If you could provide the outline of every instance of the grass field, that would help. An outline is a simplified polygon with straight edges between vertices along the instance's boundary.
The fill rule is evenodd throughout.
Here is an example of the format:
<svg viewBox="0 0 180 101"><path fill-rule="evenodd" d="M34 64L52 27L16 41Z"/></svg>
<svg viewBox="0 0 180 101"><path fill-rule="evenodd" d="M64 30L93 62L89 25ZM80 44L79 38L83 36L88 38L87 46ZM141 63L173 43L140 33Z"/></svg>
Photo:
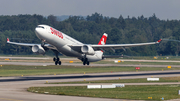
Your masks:
<svg viewBox="0 0 180 101"><path fill-rule="evenodd" d="M174 99L180 98L180 95L178 95L178 90L180 89L180 85L154 85L144 86L140 85L142 86L125 86L124 88L120 88L102 89L87 89L87 87L85 86L79 86L67 87L69 86L61 87L32 87L28 88L28 91L31 92L41 93L43 94L48 92L48 94L61 95L79 96L92 97L108 98L121 99L125 99L142 100L148 100L148 97L152 97L152 100L159 100L163 97L165 100Z"/></svg>
<svg viewBox="0 0 180 101"><path fill-rule="evenodd" d="M88 73L94 73L115 72L133 71L137 71L135 69L135 67L120 67L116 66L110 67L100 67L82 66L50 66L26 66L8 65L4 65L1 67L0 65L0 76L18 76L25 75L23 76L34 75L52 75L57 74L55 75L62 74L84 74L85 71L86 75ZM162 71L163 68L164 72L166 70L180 70L180 68L173 68L169 69L165 67L140 67L142 68L138 71Z"/></svg>

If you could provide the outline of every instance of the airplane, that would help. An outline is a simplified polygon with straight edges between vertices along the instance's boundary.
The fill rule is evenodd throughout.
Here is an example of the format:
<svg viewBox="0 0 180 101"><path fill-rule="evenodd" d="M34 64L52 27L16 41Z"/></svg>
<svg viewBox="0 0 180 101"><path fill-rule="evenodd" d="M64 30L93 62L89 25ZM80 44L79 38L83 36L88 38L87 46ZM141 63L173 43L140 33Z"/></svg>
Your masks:
<svg viewBox="0 0 180 101"><path fill-rule="evenodd" d="M115 51L115 49L124 49L125 51L125 48L130 47L139 46L156 44L160 42L161 40L161 39L155 42L142 43L128 44L106 44L106 41L108 36L105 32L103 35L100 40L98 44L84 44L69 36L60 31L59 31L52 27L47 25L38 25L35 29L35 33L38 38L42 41L41 44L24 43L10 42L9 38L7 38L7 43L12 44L24 46L28 46L32 48L32 52L44 55L47 50L49 49L53 51L55 53L56 57L52 58L55 63L55 65L61 65L61 62L58 56L59 53L71 57L76 57L82 61L84 66L85 64L89 65L91 63L89 62L94 62L102 60L106 58L116 57L118 56L109 56L103 55L104 51L107 50L111 50Z"/></svg>

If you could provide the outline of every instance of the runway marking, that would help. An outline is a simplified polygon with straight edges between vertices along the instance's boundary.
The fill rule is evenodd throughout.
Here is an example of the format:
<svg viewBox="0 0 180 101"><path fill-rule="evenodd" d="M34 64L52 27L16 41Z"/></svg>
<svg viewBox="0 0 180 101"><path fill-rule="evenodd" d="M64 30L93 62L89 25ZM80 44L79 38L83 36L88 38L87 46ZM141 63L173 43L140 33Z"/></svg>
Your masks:
<svg viewBox="0 0 180 101"><path fill-rule="evenodd" d="M11 99L5 98L0 98L0 99L4 100L13 101L24 101L22 100Z"/></svg>

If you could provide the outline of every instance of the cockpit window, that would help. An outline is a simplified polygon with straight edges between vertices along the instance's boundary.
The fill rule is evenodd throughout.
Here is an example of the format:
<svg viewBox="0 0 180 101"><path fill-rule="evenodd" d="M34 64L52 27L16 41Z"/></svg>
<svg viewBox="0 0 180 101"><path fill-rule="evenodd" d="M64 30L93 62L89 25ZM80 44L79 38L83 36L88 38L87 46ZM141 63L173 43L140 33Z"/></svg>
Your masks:
<svg viewBox="0 0 180 101"><path fill-rule="evenodd" d="M43 28L44 30L44 27L42 26L38 26L35 28Z"/></svg>

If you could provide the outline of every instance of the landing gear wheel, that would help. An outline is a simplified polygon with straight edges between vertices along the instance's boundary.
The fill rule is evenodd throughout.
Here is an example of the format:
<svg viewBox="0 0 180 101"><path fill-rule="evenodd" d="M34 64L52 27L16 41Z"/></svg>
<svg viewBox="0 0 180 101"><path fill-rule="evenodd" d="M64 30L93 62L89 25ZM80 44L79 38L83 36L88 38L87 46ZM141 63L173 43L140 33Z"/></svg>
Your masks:
<svg viewBox="0 0 180 101"><path fill-rule="evenodd" d="M55 61L55 65L59 64L58 63L58 61Z"/></svg>
<svg viewBox="0 0 180 101"><path fill-rule="evenodd" d="M83 65L86 65L87 59L88 58L83 59L84 61L83 60Z"/></svg>
<svg viewBox="0 0 180 101"><path fill-rule="evenodd" d="M53 58L53 60L55 63L55 65L59 65L57 64L61 65L61 62L59 57L58 56L59 52L57 50L53 50L54 54L55 52L56 57Z"/></svg>
<svg viewBox="0 0 180 101"><path fill-rule="evenodd" d="M59 58L55 59L57 58L53 58L53 60L55 63L56 66L57 64L61 65L61 61L59 61Z"/></svg>
<svg viewBox="0 0 180 101"><path fill-rule="evenodd" d="M83 61L83 65L86 65L85 61L84 63Z"/></svg>
<svg viewBox="0 0 180 101"><path fill-rule="evenodd" d="M89 62L87 58L83 59L84 61L83 60L83 65L87 65L85 64L89 65Z"/></svg>
<svg viewBox="0 0 180 101"><path fill-rule="evenodd" d="M59 65L61 65L61 61L59 61Z"/></svg>
<svg viewBox="0 0 180 101"><path fill-rule="evenodd" d="M56 61L56 58L54 56L53 61Z"/></svg>
<svg viewBox="0 0 180 101"><path fill-rule="evenodd" d="M89 61L87 61L87 65L89 65Z"/></svg>

